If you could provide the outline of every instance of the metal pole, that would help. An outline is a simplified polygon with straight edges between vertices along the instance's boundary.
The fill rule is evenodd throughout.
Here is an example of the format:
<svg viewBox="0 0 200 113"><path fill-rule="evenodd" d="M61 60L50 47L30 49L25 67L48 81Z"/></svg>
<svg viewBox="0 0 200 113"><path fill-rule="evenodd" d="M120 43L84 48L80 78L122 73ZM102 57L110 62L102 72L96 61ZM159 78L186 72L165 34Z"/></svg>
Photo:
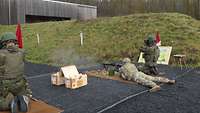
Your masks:
<svg viewBox="0 0 200 113"><path fill-rule="evenodd" d="M38 46L40 43L40 38L38 32L37 34L37 38Z"/></svg>
<svg viewBox="0 0 200 113"><path fill-rule="evenodd" d="M8 1L9 3L8 2L9 8L9 26L11 23L11 10L10 5L11 7L10 2L10 0Z"/></svg>
<svg viewBox="0 0 200 113"><path fill-rule="evenodd" d="M81 47L83 44L83 32L81 30L80 34L80 38L81 42L80 40L81 43Z"/></svg>

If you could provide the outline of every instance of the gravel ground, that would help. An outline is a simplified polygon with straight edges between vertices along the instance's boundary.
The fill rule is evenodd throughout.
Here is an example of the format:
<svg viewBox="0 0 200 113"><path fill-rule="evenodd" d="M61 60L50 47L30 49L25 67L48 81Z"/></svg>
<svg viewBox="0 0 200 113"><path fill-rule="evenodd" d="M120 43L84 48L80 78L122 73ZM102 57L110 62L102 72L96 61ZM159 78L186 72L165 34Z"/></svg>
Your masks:
<svg viewBox="0 0 200 113"><path fill-rule="evenodd" d="M42 100L52 105L54 105L61 108L65 110L65 112L63 113L92 113L96 112L117 101L133 93L137 93L142 91L146 89L145 87L141 87L140 85L135 85L127 84L112 80L107 80L99 78L93 77L89 77L88 85L79 89L75 90L66 89L64 86L52 86L50 80L50 71L54 72L58 70L58 68L51 67L46 65L42 65L36 64L26 63L26 69L31 71L30 75L27 70L26 73L28 76L28 80L30 85L33 92L33 96L38 99ZM42 75L40 74L44 75L46 76L40 76ZM79 70L83 70L85 69L81 69ZM34 69L34 71L31 70Z"/></svg>
<svg viewBox="0 0 200 113"><path fill-rule="evenodd" d="M146 93L129 100L103 113L200 113L200 87L200 78L199 74L197 70L191 71L193 72L188 73L184 76L177 79L177 83L176 84L171 86L167 85L164 85L162 90L158 92L154 93Z"/></svg>
<svg viewBox="0 0 200 113"><path fill-rule="evenodd" d="M149 89L139 85L128 84L117 81L112 80L108 80L94 77L89 77L89 84L86 86L76 90L71 90L67 89L63 86L59 87L51 85L50 80L50 73L58 71L60 69L57 67L53 67L46 65L34 64L26 62L25 67L25 73L28 77L29 83L33 92L33 96L38 99L40 99L50 104L61 108L65 110L65 113L95 113L112 104L128 96ZM104 113L199 113L200 109L198 107L200 103L200 86L200 78L198 69L188 73L185 73L185 76L178 78L177 84L173 85L166 85L162 86L162 90L158 92L154 93L145 93L116 106L109 110ZM176 78L176 76L181 76L182 74L191 69L183 69L161 65L159 70L163 73L170 78ZM92 68L78 69L82 72L86 70L100 68L97 66Z"/></svg>

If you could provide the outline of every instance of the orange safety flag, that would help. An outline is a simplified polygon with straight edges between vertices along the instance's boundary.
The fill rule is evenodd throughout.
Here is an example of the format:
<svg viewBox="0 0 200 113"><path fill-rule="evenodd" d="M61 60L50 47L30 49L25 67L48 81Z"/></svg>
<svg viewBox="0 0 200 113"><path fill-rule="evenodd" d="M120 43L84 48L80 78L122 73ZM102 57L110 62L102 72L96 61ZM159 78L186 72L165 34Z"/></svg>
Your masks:
<svg viewBox="0 0 200 113"><path fill-rule="evenodd" d="M16 36L18 44L19 49L20 48L23 48L23 43L22 36L21 27L19 23L17 26L16 32Z"/></svg>
<svg viewBox="0 0 200 113"><path fill-rule="evenodd" d="M159 32L157 32L156 35L156 45L159 46L161 45L161 41Z"/></svg>

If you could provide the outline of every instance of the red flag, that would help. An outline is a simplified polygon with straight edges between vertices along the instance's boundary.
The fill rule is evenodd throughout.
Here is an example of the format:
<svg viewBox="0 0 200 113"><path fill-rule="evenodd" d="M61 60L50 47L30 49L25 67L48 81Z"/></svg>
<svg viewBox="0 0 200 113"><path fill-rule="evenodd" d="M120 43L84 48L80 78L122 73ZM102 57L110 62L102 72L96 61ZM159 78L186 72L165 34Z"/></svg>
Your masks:
<svg viewBox="0 0 200 113"><path fill-rule="evenodd" d="M21 27L19 23L17 26L16 32L16 36L18 44L19 49L20 48L23 48L23 42L22 38Z"/></svg>
<svg viewBox="0 0 200 113"><path fill-rule="evenodd" d="M156 34L156 45L160 46L161 44L160 35L158 31Z"/></svg>

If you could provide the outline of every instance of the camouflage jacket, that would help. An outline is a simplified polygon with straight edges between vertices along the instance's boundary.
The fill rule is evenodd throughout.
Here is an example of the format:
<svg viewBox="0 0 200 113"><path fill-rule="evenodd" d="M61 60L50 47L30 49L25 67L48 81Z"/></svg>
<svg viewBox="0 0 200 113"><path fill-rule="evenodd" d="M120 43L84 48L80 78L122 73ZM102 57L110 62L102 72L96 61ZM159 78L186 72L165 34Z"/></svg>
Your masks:
<svg viewBox="0 0 200 113"><path fill-rule="evenodd" d="M23 77L24 69L24 51L20 49L16 46L11 46L13 47L5 48L1 49L0 52L0 80L14 79L21 78Z"/></svg>
<svg viewBox="0 0 200 113"><path fill-rule="evenodd" d="M143 57L145 60L145 62L151 61L152 62L157 62L158 59L160 55L160 51L158 47L159 46L154 45L156 46L148 47L150 46L146 46L140 49L142 53L143 51L143 54L144 52Z"/></svg>
<svg viewBox="0 0 200 113"><path fill-rule="evenodd" d="M122 77L123 78L127 80L131 80L138 77L138 70L134 64L130 63L127 63L123 65L119 70L120 74Z"/></svg>

